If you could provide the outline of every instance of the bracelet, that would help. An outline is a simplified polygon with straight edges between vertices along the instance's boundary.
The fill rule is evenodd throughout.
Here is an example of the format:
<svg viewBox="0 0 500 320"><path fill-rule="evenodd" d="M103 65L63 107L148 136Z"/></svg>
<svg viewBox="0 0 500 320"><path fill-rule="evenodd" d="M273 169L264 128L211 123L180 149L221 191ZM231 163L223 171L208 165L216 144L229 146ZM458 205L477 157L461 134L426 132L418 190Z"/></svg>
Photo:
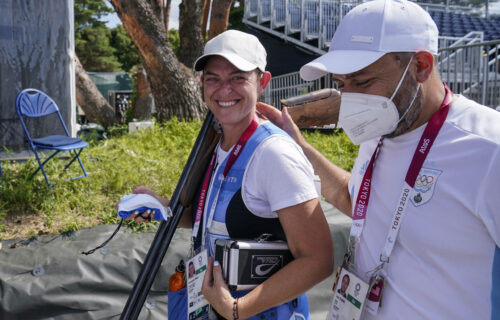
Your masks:
<svg viewBox="0 0 500 320"><path fill-rule="evenodd" d="M239 298L236 298L233 303L233 320L237 320L239 319L238 312L238 302Z"/></svg>

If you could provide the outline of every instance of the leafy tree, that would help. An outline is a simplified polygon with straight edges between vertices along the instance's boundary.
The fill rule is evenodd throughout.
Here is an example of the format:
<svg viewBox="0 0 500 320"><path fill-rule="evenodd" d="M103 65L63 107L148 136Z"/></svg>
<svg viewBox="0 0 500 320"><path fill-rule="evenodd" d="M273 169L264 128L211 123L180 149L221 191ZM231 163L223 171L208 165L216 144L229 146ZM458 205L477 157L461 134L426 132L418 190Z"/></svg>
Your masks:
<svg viewBox="0 0 500 320"><path fill-rule="evenodd" d="M179 56L180 40L179 31L176 29L172 29L168 30L168 39L169 43L172 48L172 49L176 55L177 56Z"/></svg>
<svg viewBox="0 0 500 320"><path fill-rule="evenodd" d="M74 5L74 13L75 33L77 34L83 31L83 27L94 27L103 26L106 24L100 20L102 16L113 12L113 9L108 7L103 0L75 0Z"/></svg>
<svg viewBox="0 0 500 320"><path fill-rule="evenodd" d="M86 72L79 59L81 57L85 66L88 70L97 71L112 70L119 69L119 62L113 55L114 49L109 46L110 31L106 27L104 22L100 21L101 16L114 11L101 0L75 0L74 7L75 31L75 49L76 53L75 58L76 94L77 102L84 111L89 121L99 123L106 127L117 122L113 109L99 91Z"/></svg>
<svg viewBox="0 0 500 320"><path fill-rule="evenodd" d="M229 22L228 22L230 29L245 30L246 26L243 22L244 11L244 7L240 5L239 7L233 7L230 12L229 18Z"/></svg>
<svg viewBox="0 0 500 320"><path fill-rule="evenodd" d="M115 49L110 46L111 31L106 27L104 22L99 19L113 10L107 6L103 0L75 0L74 8L75 30L75 50L85 70L90 71L120 71L121 67L120 63L115 55Z"/></svg>
<svg viewBox="0 0 500 320"><path fill-rule="evenodd" d="M185 27L193 30L185 30L190 36L186 38L181 37L181 46L184 41L188 41L192 51L183 59L177 58L168 39L165 24L163 1L153 0L110 0L121 20L123 25L131 37L137 47L146 72L151 91L154 97L158 120L168 120L175 116L181 119L199 119L204 113L206 108L203 102L198 77L192 72L189 61L194 52L198 55L202 52L203 42L201 35L201 8L203 4L201 0L189 0L189 6L180 9L180 28Z"/></svg>
<svg viewBox="0 0 500 320"><path fill-rule="evenodd" d="M75 50L85 70L98 72L99 71L103 72L120 71L121 69L121 65L115 54L115 49L110 44L111 30L103 26L99 26L95 27L85 26L80 33L77 34L75 38Z"/></svg>
<svg viewBox="0 0 500 320"><path fill-rule="evenodd" d="M114 54L121 65L121 67L124 71L129 72L133 66L141 63L138 51L124 27L122 25L118 25L118 26L111 30L111 35L110 44L115 50Z"/></svg>

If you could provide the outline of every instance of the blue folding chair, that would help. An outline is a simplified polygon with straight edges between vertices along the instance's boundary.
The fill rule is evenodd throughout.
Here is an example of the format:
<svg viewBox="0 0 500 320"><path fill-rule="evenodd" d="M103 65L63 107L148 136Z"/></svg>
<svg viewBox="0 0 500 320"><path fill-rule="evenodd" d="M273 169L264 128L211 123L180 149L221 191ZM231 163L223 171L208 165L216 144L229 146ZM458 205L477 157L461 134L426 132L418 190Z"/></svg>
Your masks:
<svg viewBox="0 0 500 320"><path fill-rule="evenodd" d="M26 135L29 143L35 155L39 165L38 169L32 174L31 178L40 170L41 170L49 187L51 187L56 183L50 183L44 168L46 163L61 151L73 152L74 156L66 165L64 169L66 169L77 159L83 172L83 175L69 179L72 180L88 176L79 156L83 149L88 147L88 143L78 138L71 137L58 108L55 102L46 94L36 89L29 88L22 91L17 95L15 103L16 111ZM55 113L57 115L66 135L61 135L57 134L34 138L31 135L25 123L24 117L34 119L48 116ZM39 155L38 150L56 150L42 162Z"/></svg>

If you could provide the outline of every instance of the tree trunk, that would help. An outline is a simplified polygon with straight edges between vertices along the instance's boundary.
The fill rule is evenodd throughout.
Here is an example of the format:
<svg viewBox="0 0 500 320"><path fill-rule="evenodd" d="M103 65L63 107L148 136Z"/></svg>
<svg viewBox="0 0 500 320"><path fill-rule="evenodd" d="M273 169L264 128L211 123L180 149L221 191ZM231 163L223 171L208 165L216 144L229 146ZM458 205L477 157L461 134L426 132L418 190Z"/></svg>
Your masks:
<svg viewBox="0 0 500 320"><path fill-rule="evenodd" d="M207 31L207 27L209 15L211 4L211 0L204 0L203 8L202 27L202 35L203 39L205 39Z"/></svg>
<svg viewBox="0 0 500 320"><path fill-rule="evenodd" d="M204 39L202 36L202 20L204 0L183 0L179 6L179 35L180 39L179 60L187 66L191 69L195 61L203 53L204 43Z"/></svg>
<svg viewBox="0 0 500 320"><path fill-rule="evenodd" d="M169 23L171 7L171 0L166 0L166 5L164 9L164 23L166 32L168 32L169 28Z"/></svg>
<svg viewBox="0 0 500 320"><path fill-rule="evenodd" d="M83 68L77 56L75 54L76 94L76 100L78 104L83 110L87 119L91 122L98 123L105 127L112 125L117 123L117 119L113 108L102 95L94 83Z"/></svg>
<svg viewBox="0 0 500 320"><path fill-rule="evenodd" d="M154 98L158 120L168 120L174 116L183 119L199 119L204 115L206 108L203 102L198 78L194 74L191 70L179 62L168 42L165 28L155 12L158 2L151 0L110 0L123 24L138 49L145 68ZM191 20L191 25L197 24Z"/></svg>
<svg viewBox="0 0 500 320"><path fill-rule="evenodd" d="M151 91L150 86L147 80L147 75L145 70L143 66L139 65L137 68L137 72L134 77L135 82L136 86L136 91L137 99L134 106L132 110L132 117L138 119L142 120L151 118L151 113L153 101L153 97Z"/></svg>
<svg viewBox="0 0 500 320"><path fill-rule="evenodd" d="M211 39L217 35L227 30L229 18L229 14L234 0L213 0L212 4L212 8L210 18L210 22L209 39Z"/></svg>
<svg viewBox="0 0 500 320"><path fill-rule="evenodd" d="M155 0L157 1L156 5L158 9L157 14L158 19L162 22L164 26L166 31L168 31L169 20L170 10L171 0L166 0L168 1L162 0Z"/></svg>

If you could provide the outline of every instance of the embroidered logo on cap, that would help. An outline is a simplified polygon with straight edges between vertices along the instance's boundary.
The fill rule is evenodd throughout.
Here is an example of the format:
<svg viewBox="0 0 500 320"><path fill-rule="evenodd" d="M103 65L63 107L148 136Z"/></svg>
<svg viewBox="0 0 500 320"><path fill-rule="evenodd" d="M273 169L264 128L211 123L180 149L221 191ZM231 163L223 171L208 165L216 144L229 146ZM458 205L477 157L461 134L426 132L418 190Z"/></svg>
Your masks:
<svg viewBox="0 0 500 320"><path fill-rule="evenodd" d="M351 38L351 42L368 43L373 43L374 38L371 36L365 36L353 35Z"/></svg>

